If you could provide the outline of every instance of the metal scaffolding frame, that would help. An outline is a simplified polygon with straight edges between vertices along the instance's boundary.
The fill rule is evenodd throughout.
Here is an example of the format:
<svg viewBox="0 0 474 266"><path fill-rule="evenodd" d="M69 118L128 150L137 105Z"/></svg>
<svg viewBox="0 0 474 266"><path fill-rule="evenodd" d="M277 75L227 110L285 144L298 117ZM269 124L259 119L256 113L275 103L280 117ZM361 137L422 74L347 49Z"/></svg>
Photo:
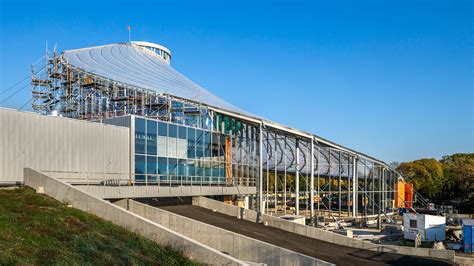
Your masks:
<svg viewBox="0 0 474 266"><path fill-rule="evenodd" d="M253 185L244 183L253 180L257 181L256 209L261 213L267 213L275 215L289 214L302 215L314 219L321 216L337 222L346 218L354 218L376 216L394 211L395 184L401 176L384 162L334 143L312 134L283 126L272 122L211 106L195 100L182 98L126 84L82 70L69 64L57 51L46 55L46 71L35 71L38 67L32 66L32 108L38 112L46 114L56 110L62 115L70 118L99 121L103 119L133 114L165 121L208 129L225 134L229 139L230 150L226 163L228 179L237 185Z"/></svg>

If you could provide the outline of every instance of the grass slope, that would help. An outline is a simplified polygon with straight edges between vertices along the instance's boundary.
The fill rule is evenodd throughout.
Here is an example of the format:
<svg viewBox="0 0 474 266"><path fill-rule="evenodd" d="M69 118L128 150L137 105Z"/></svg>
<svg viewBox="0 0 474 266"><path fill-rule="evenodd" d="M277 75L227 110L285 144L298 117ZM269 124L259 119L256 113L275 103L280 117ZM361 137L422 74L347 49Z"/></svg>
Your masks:
<svg viewBox="0 0 474 266"><path fill-rule="evenodd" d="M29 188L23 188L12 190L0 190L0 265L31 264L56 265L191 265L195 264L181 254L166 247L162 247L147 239L88 213L69 207L49 197L37 194Z"/></svg>

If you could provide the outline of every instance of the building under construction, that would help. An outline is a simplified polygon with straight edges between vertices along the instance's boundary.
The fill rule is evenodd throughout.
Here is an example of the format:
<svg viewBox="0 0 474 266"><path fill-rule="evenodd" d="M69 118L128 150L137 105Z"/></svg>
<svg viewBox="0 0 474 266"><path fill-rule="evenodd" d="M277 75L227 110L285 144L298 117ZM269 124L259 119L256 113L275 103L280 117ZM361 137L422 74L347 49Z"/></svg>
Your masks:
<svg viewBox="0 0 474 266"><path fill-rule="evenodd" d="M260 212L279 216L289 214L315 218L323 217L336 221L364 217L387 217L405 204L405 196L398 189L403 178L383 161L335 143L311 133L288 127L259 117L228 103L185 77L171 66L171 52L163 46L147 42L132 42L106 45L46 54L46 61L32 66L32 106L35 111L47 115L53 114L69 118L103 123L126 127L130 129L130 172L114 176L124 186L151 188L156 187L244 187L255 188L255 195L235 193L234 197L251 196L251 207Z"/></svg>

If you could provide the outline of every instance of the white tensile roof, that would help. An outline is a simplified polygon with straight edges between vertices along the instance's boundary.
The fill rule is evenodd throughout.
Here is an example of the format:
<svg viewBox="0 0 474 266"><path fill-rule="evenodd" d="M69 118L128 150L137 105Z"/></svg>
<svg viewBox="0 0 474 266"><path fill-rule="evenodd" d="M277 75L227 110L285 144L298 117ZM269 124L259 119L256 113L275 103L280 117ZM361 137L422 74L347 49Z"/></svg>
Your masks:
<svg viewBox="0 0 474 266"><path fill-rule="evenodd" d="M233 115L242 115L246 118L263 123L284 131L293 133L300 136L309 137L314 137L318 141L337 148L369 158L384 164L384 162L340 145L310 133L305 132L275 123L254 115L239 108L225 101L198 85L170 66L163 58L151 51L142 47L146 46L160 49L170 53L167 48L156 44L145 42L134 42L130 43L121 43L64 51L61 56L68 64L92 74L122 83L137 87L171 95L202 103L211 107L217 108L220 112L229 112Z"/></svg>
<svg viewBox="0 0 474 266"><path fill-rule="evenodd" d="M191 100L226 110L243 114L249 114L246 112L225 101L193 82L170 66L160 57L152 52L132 43L118 43L108 45L72 50L64 51L62 55L64 60L69 64L92 74L130 85Z"/></svg>

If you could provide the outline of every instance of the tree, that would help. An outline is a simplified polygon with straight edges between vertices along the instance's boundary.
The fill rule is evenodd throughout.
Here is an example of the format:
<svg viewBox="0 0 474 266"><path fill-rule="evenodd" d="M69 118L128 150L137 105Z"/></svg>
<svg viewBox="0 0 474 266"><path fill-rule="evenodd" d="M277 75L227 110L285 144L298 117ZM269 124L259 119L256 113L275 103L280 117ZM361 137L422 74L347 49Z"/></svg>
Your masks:
<svg viewBox="0 0 474 266"><path fill-rule="evenodd" d="M448 156L444 156L441 161L442 165L443 164L445 175L451 182L451 183L456 190L455 193L460 196L462 204L469 200L474 198L474 153L468 154L459 153Z"/></svg>
<svg viewBox="0 0 474 266"><path fill-rule="evenodd" d="M422 159L411 162L401 163L396 169L405 177L406 181L413 184L415 190L416 190L425 197L433 199L441 200L442 196L442 189L444 185L445 181L442 164L435 159Z"/></svg>
<svg viewBox="0 0 474 266"><path fill-rule="evenodd" d="M414 184L414 189L418 191L423 197L427 197L435 200L439 202L456 198L460 198L461 203L471 202L474 207L474 154L465 154L460 153L446 156L439 161L432 159L422 159L409 162L401 163L396 169L405 177L406 181Z"/></svg>

